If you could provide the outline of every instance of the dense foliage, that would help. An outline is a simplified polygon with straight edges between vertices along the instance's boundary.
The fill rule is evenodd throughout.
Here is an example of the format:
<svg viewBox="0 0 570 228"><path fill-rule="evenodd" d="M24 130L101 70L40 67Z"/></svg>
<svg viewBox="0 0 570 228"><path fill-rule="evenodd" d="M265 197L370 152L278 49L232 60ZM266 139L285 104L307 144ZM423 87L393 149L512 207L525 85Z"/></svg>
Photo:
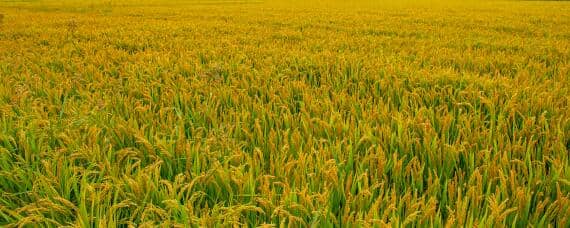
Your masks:
<svg viewBox="0 0 570 228"><path fill-rule="evenodd" d="M0 2L0 95L0 225L109 227L120 226L186 226L243 225L312 226L412 226L546 226L569 227L570 211L570 4L532 2L443 4L321 3L176 1L172 2L120 3L95 1L81 2Z"/></svg>

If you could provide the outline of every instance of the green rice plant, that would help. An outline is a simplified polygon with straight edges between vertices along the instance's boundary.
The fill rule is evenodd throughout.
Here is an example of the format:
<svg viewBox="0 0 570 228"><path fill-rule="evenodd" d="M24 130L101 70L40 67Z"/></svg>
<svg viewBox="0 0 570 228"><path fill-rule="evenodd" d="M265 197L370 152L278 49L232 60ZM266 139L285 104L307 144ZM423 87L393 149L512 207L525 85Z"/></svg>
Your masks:
<svg viewBox="0 0 570 228"><path fill-rule="evenodd" d="M0 226L87 227L159 226L176 227L246 226L250 227L299 226L326 227L443 226L567 226L570 215L570 121L569 6L563 2L383 2L363 0L350 3L339 1L204 2L200 1L43 1L0 3L0 15L10 15L10 22L1 25L0 39Z"/></svg>

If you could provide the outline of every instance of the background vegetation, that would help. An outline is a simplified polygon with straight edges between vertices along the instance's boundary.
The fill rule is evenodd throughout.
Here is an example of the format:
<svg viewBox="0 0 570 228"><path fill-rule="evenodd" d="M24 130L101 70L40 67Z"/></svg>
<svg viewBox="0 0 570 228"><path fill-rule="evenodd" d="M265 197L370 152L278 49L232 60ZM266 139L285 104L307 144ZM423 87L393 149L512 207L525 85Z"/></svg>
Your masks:
<svg viewBox="0 0 570 228"><path fill-rule="evenodd" d="M4 15L0 29L0 225L8 227L25 225L98 227L133 226L272 226L437 226L546 226L567 227L570 216L570 83L570 4L557 2L406 2L400 3L361 1L349 3L328 1L266 2L242 1L91 1L1 1L0 13Z"/></svg>

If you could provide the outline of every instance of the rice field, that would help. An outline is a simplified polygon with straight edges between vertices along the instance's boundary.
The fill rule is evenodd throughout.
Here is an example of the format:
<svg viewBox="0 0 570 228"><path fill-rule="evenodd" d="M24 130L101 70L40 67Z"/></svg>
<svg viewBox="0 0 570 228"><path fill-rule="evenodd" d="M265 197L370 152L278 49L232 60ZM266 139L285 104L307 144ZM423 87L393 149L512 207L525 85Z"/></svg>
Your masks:
<svg viewBox="0 0 570 228"><path fill-rule="evenodd" d="M283 1L149 0L139 1L65 0L0 1L0 227L419 227L570 227L570 2L556 2L354 1Z"/></svg>

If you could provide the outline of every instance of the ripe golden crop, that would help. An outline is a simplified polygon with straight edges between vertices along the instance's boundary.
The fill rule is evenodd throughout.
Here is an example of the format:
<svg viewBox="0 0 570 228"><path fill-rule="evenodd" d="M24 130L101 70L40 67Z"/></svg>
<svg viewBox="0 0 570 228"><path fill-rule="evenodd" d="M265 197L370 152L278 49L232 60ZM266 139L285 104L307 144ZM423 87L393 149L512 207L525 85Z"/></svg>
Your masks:
<svg viewBox="0 0 570 228"><path fill-rule="evenodd" d="M191 227L232 226L309 226L322 227L345 226L504 226L567 227L570 216L570 4L562 2L383 2L362 0L349 3L342 1L153 1L42 1L0 3L0 226L70 226L93 227L137 226Z"/></svg>

